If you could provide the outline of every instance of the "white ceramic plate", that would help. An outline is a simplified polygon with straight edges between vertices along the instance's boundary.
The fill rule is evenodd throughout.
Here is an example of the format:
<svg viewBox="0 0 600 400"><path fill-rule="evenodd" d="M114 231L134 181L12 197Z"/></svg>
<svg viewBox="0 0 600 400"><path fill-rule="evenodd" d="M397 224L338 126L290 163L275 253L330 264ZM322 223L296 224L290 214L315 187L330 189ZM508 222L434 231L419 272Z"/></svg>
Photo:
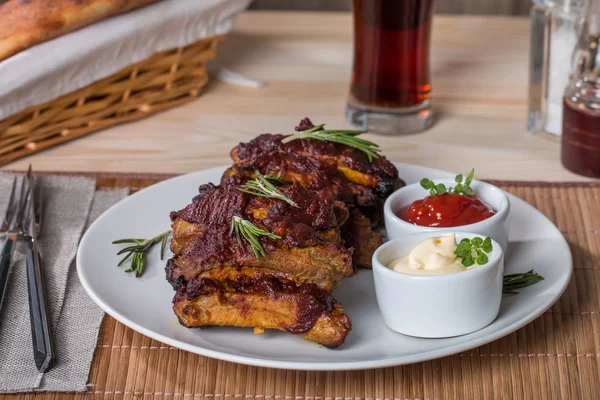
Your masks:
<svg viewBox="0 0 600 400"><path fill-rule="evenodd" d="M267 331L261 335L254 335L252 329L228 327L212 327L201 329L190 329L180 326L171 308L173 290L165 279L164 261L160 261L157 247L148 255L145 274L138 279L118 268L117 246L110 244L113 240L126 237L147 237L169 230L169 211L181 209L190 202L200 184L219 181L224 168L213 168L164 181L128 197L110 209L94 222L82 239L77 258L78 273L83 286L94 301L111 316L135 330L166 344L206 356L234 362L267 367L306 370L346 370L385 367L418 362L454 354L498 339L525 325L540 315L556 301L565 289L571 276L572 260L568 245L556 227L536 209L511 194L510 243L506 260L506 273L521 272L534 268L545 277L544 281L522 290L520 294L503 298L499 317L489 326L472 334L446 339L421 339L398 334L386 327L378 310L370 271L362 270L356 275L343 281L334 293L353 322L353 328L342 347L333 350L308 342L297 336L277 331ZM402 178L409 184L426 176L432 178L453 177L450 173L413 165L396 163Z"/></svg>

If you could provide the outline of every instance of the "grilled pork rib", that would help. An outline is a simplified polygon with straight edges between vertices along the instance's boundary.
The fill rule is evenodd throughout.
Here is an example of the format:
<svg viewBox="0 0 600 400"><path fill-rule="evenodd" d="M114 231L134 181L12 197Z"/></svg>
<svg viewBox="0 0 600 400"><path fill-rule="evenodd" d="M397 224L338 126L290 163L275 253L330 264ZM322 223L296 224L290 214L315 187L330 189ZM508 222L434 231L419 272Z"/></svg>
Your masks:
<svg viewBox="0 0 600 400"><path fill-rule="evenodd" d="M174 310L181 324L188 327L219 326L258 327L283 330L290 333L297 334L327 347L337 347L343 343L351 328L351 321L343 312L342 306L330 294L313 284L298 284L268 276L263 276L253 279L243 278L221 281L207 281L200 283L191 292L179 292L174 299Z"/></svg>
<svg viewBox="0 0 600 400"><path fill-rule="evenodd" d="M398 172L395 166L383 156L374 159L370 162L366 154L354 148L336 143L307 139L296 140L283 144L282 140L288 136L278 134L263 134L247 143L241 143L230 153L235 164L226 171L222 180L226 182L240 176L246 179L253 177L256 170L264 174L281 174L282 179L299 184L304 187L317 190L326 188L333 191L337 199L346 203L349 208L357 209L341 233L348 246L354 248L354 257L355 267L371 268L371 256L375 248L382 243L382 236L366 226L377 226L382 223L383 202L395 188L402 186L404 182L398 177ZM314 126L310 120L304 119L296 130L305 130Z"/></svg>
<svg viewBox="0 0 600 400"><path fill-rule="evenodd" d="M371 268L372 264L372 256L376 249L383 244L383 238L380 233L373 231L371 221L362 214L359 209L355 208L350 212L350 216L346 222L341 226L341 235L345 242L346 246L353 249L353 264L358 267L363 268Z"/></svg>
<svg viewBox="0 0 600 400"><path fill-rule="evenodd" d="M351 325L341 306L328 294L342 279L353 274L352 251L341 244L340 227L350 215L344 203L336 200L330 190L310 190L296 184L279 186L280 190L299 206L294 207L284 201L250 195L240 191L239 181L233 180L222 186L202 185L192 203L180 211L171 213L173 232L171 246L174 256L168 261L166 269L167 278L177 291L174 301L174 310L182 324L189 327L200 327L214 325L272 328L300 334L325 346L334 347L342 343ZM241 247L230 231L232 216L239 216L282 238L277 240L259 237L266 254L257 258L249 248Z"/></svg>
<svg viewBox="0 0 600 400"><path fill-rule="evenodd" d="M281 140L288 136L279 134L263 134L247 143L241 143L230 152L234 163L233 172L238 173L244 171L251 173L257 170L263 173L281 173L282 178L298 183L305 187L314 189L331 188L339 198L351 205L357 206L375 225L381 222L383 202L392 191L403 184L394 165L383 156L369 160L367 155L358 149L341 144L310 139L298 139L284 144ZM306 117L295 130L307 130L315 125Z"/></svg>
<svg viewBox="0 0 600 400"><path fill-rule="evenodd" d="M238 190L240 186L232 185L215 186L211 184L201 186L199 195L185 209L171 214L173 232L171 246L174 256L167 264L167 279L176 288L197 277L232 276L237 273L244 275L253 269L269 271L283 278L299 282L311 282L330 292L340 280L353 274L352 252L341 244L339 227L348 218L348 211L342 203L335 201L328 191L309 191L297 185L282 187L281 191L298 204L296 208L282 201L249 195ZM266 255L257 259L249 249L242 248L230 232L232 216L241 216L275 234L281 236L281 240L260 239Z"/></svg>
<svg viewBox="0 0 600 400"><path fill-rule="evenodd" d="M247 143L242 143L230 152L235 164L224 173L219 186L209 184L200 186L199 193L187 207L171 213L173 257L167 262L166 275L176 292L173 302L173 308L181 324L187 327L230 326L278 329L299 335L328 347L336 347L342 344L351 329L351 322L340 304L329 294L343 278L351 276L357 267L370 267L372 253L382 242L382 236L371 229L381 223L383 202L396 187L403 184L395 167L382 156L370 161L364 153L345 145L308 139L295 140L283 145L283 135L264 134ZM278 187L297 207L282 200L256 196L240 191L240 186L256 176L256 172L277 175L282 182ZM235 215L280 238L257 237L265 253L257 258L243 238L240 243L231 233L230 225ZM296 130L305 130L312 127L310 120L304 119Z"/></svg>

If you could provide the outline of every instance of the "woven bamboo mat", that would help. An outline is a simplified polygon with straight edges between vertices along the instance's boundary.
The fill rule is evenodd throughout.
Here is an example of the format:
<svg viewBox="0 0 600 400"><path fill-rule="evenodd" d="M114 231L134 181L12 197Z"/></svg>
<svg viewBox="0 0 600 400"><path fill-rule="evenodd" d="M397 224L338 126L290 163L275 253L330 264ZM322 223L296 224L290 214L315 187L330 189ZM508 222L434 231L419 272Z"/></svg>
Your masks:
<svg viewBox="0 0 600 400"><path fill-rule="evenodd" d="M574 274L566 292L552 308L529 325L497 341L457 355L422 363L385 369L343 372L309 372L251 367L207 358L170 347L135 332L107 316L103 322L89 379L90 388L87 394L60 394L56 393L0 395L0 400L40 398L95 399L129 399L286 400L489 399L600 399L600 183L573 183L495 182L499 186L532 204L554 222L569 242L574 257ZM100 188L129 187L134 191L167 177L166 175L120 174L94 174Z"/></svg>

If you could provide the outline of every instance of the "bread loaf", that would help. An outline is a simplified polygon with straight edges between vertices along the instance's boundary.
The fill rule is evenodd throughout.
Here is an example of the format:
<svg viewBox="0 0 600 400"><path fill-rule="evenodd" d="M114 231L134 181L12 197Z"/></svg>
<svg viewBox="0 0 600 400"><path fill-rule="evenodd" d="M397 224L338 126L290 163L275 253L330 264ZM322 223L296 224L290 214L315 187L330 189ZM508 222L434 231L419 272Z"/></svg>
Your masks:
<svg viewBox="0 0 600 400"><path fill-rule="evenodd" d="M159 0L0 0L0 61L32 46L75 30L113 15L121 14Z"/></svg>

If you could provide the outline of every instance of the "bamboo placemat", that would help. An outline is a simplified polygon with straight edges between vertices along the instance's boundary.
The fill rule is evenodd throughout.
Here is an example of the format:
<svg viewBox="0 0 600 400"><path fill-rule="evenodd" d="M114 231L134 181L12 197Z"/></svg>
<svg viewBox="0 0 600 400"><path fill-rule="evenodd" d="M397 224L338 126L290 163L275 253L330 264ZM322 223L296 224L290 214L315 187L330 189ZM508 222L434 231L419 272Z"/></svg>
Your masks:
<svg viewBox="0 0 600 400"><path fill-rule="evenodd" d="M495 182L499 186L529 202L554 222L569 242L574 258L574 275L565 293L550 310L525 327L497 341L460 354L432 361L387 369L341 372L309 372L251 367L203 357L168 346L137 333L107 316L103 322L89 378L89 393L69 394L51 393L0 395L0 400L40 398L146 399L267 400L329 400L454 399L600 399L600 183ZM163 179L169 175L123 174L87 174L97 177L98 188L130 187L135 191Z"/></svg>

